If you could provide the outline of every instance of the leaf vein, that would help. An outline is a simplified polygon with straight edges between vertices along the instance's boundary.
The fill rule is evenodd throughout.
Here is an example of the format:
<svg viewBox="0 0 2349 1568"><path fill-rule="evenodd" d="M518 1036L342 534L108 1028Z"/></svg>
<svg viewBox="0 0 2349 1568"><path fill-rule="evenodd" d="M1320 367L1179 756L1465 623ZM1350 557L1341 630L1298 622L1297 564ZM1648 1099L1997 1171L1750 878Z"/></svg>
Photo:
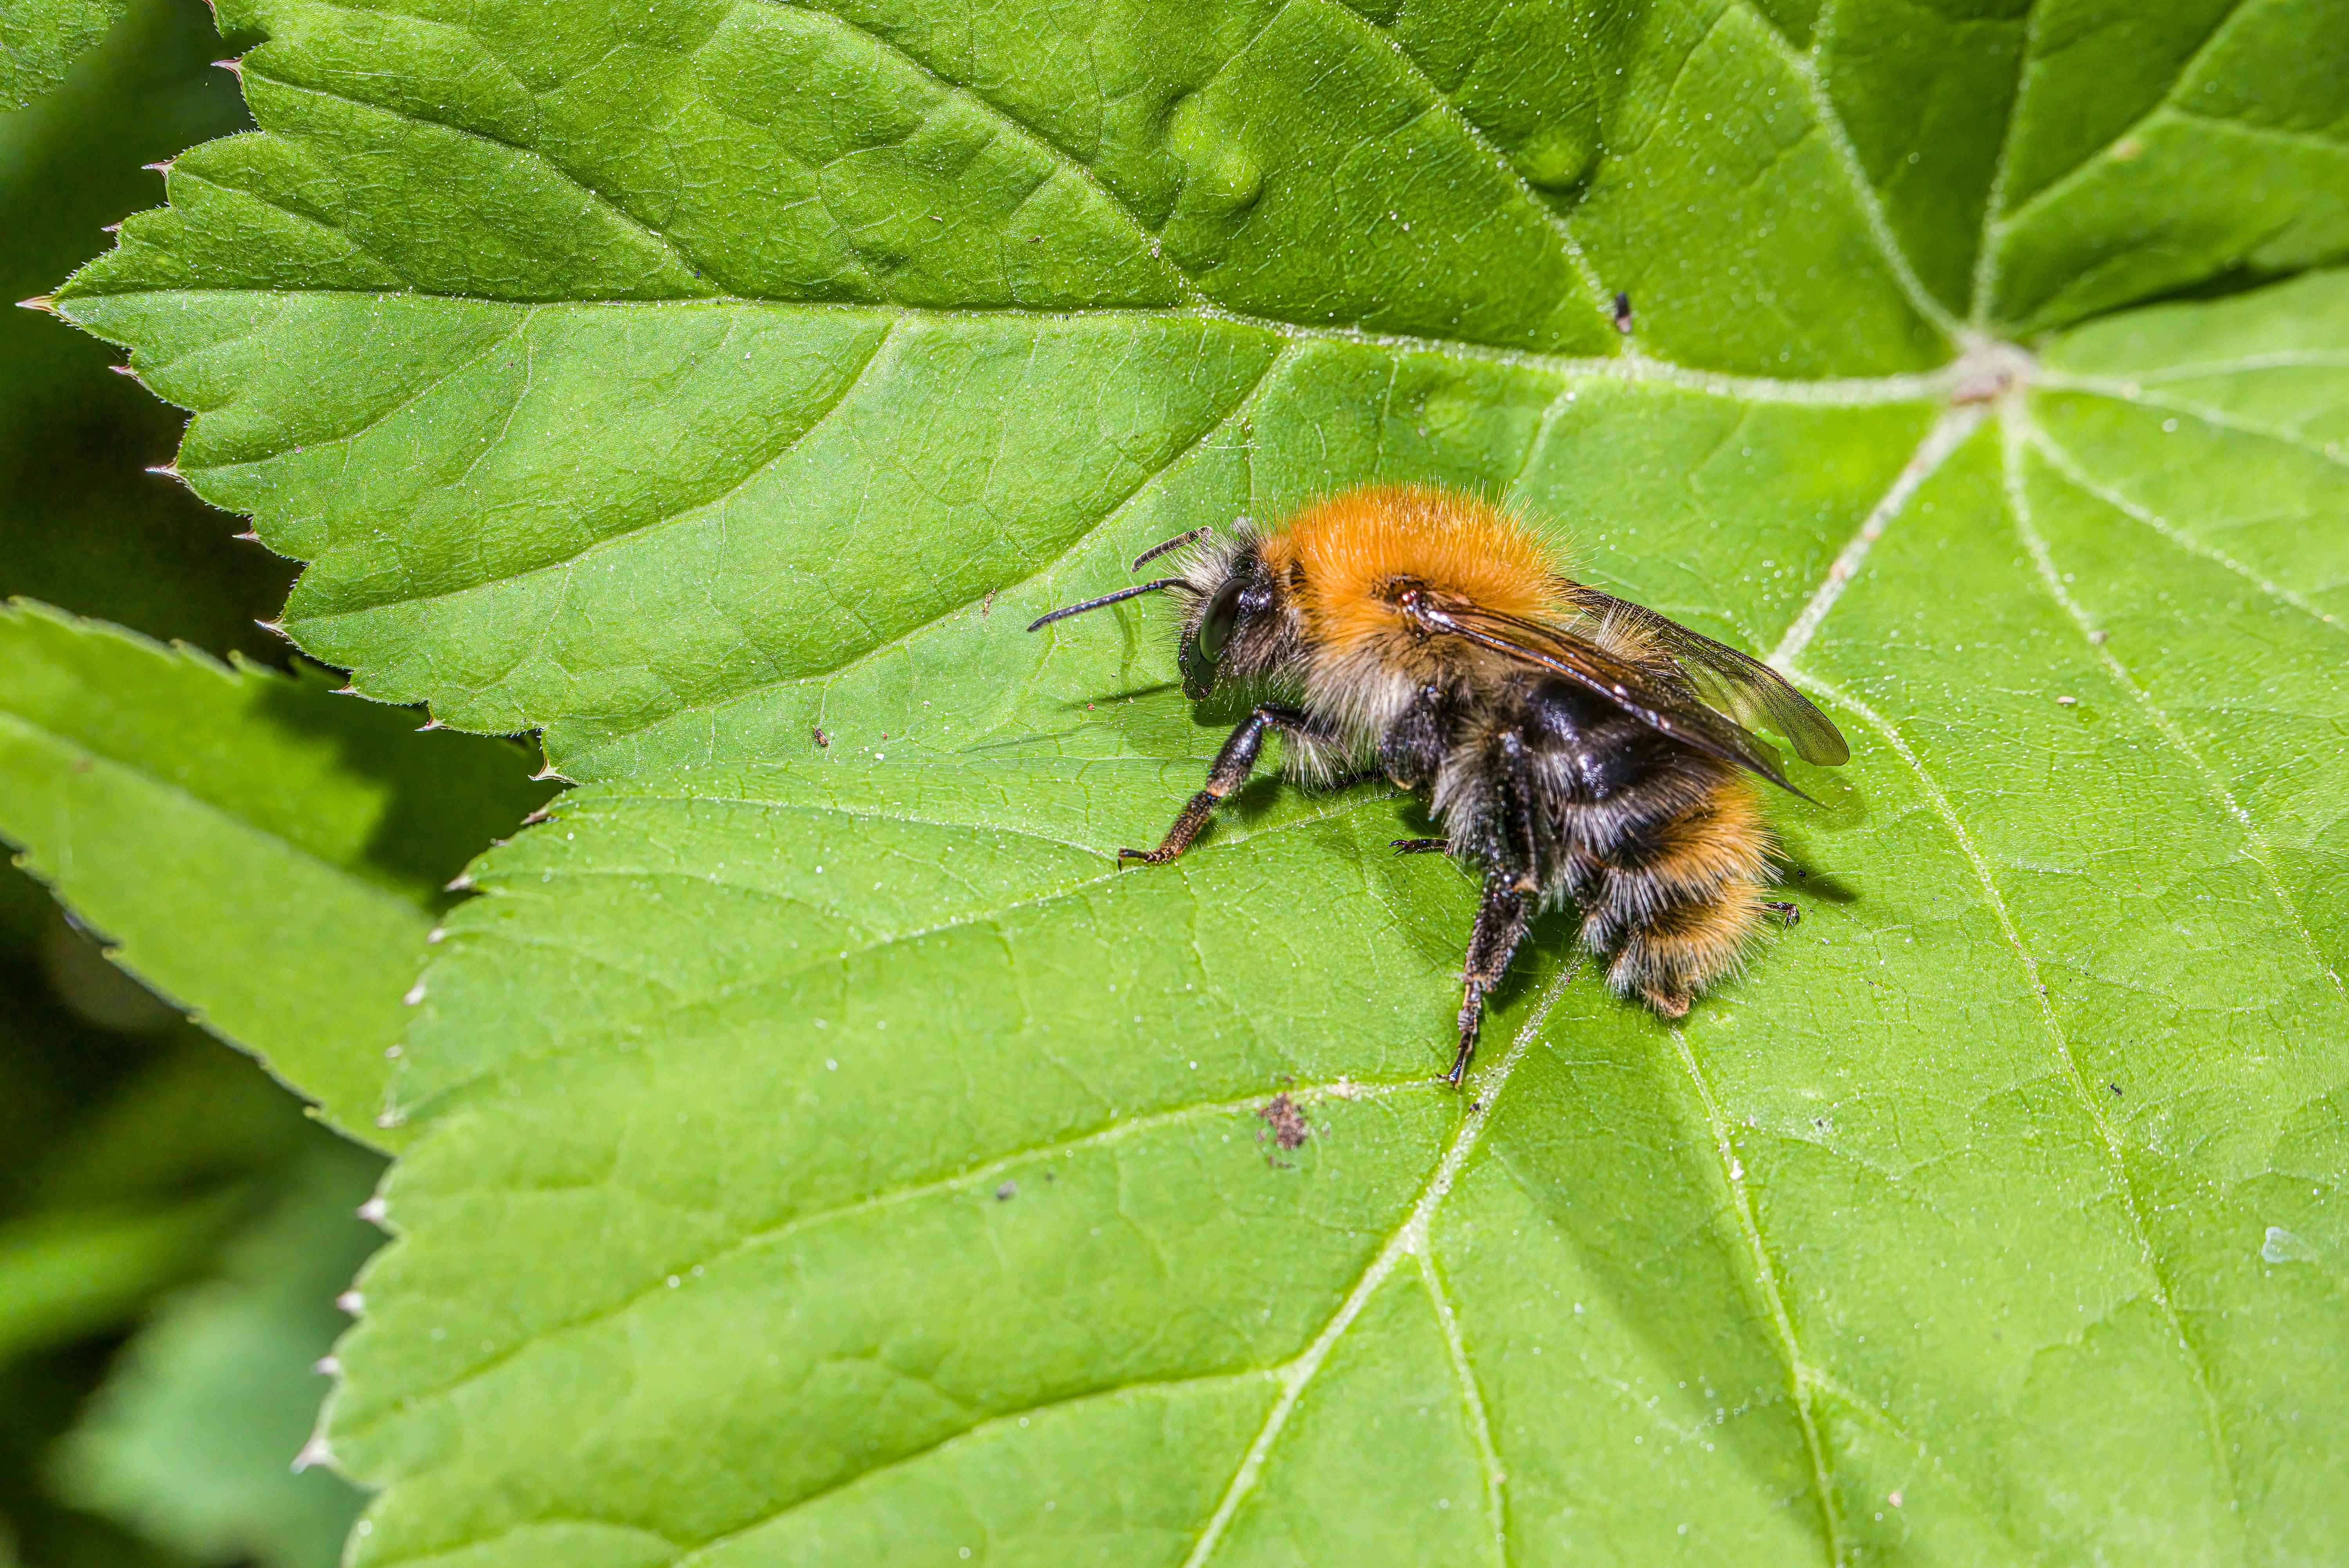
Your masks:
<svg viewBox="0 0 2349 1568"><path fill-rule="evenodd" d="M2149 1282L2149 1293L2178 1347L2189 1376L2200 1398L2220 1478L2231 1498L2235 1489L2207 1369L2174 1304L2117 1137L2080 1071L2066 1033L2050 1002L2036 957L2027 946L1982 850L1940 784L1895 725L1857 697L1813 676L1795 674L1789 678L1855 712L1878 732L1904 763L1973 871L2003 938L2023 968L2066 1085L2097 1139Z"/></svg>
<svg viewBox="0 0 2349 1568"><path fill-rule="evenodd" d="M2282 881L2271 846L2255 820L2170 715L2155 700L2150 691L2132 675L2107 644L2096 643L2089 618L2064 585L2051 550L2033 522L2021 472L2021 446L2027 437L2019 414L2009 416L2006 428L2009 509L2046 591L2076 628L2092 653L2140 707L2166 740L2199 775L2211 796L2241 827L2251 859L2259 866L2267 887L2300 936L2308 951L2344 1003L2349 1003L2349 989L2316 940L2298 905Z"/></svg>
<svg viewBox="0 0 2349 1568"><path fill-rule="evenodd" d="M1869 179L1813 57L1795 49L1762 12L1757 0L1740 1L1780 59L1805 86L1816 124L1850 189L1864 224L1887 267L1912 309L1947 340L1959 343L1968 336L1948 307L1924 286L1889 223L1878 190Z"/></svg>
<svg viewBox="0 0 2349 1568"><path fill-rule="evenodd" d="M1215 1511L1182 1563L1182 1568L1204 1568L1240 1504L1253 1489L1263 1464L1295 1407L1335 1346L1403 1256L1419 1254L1426 1246L1430 1223L1490 1122L1495 1105L1554 1005L1582 968L1578 959L1568 962L1542 996L1489 1078L1474 1080L1475 1097L1454 1138L1406 1215L1305 1351L1280 1369L1282 1392L1243 1455Z"/></svg>
<svg viewBox="0 0 2349 1568"><path fill-rule="evenodd" d="M2225 15L2213 22L2211 29L2173 74L2169 85L2153 105L2108 139L2083 154L2077 161L2052 176L2013 212L1994 219L1994 226L2002 232L2022 221L2028 213L2057 197L2065 189L2085 178L2097 158L2143 128L2164 109L2177 110L2173 101L2178 88L2228 32L2235 21L2251 8L2251 0L2235 0Z"/></svg>
<svg viewBox="0 0 2349 1568"><path fill-rule="evenodd" d="M1838 1568L1845 1557L1841 1519L1831 1478L1832 1465L1811 1407L1811 1373L1778 1282L1776 1268L1758 1224L1727 1122L1687 1040L1683 1028L1670 1030L1680 1063L1689 1078L1707 1122L1720 1171L1730 1199L1730 1206L1754 1265L1755 1280L1786 1366L1790 1392L1803 1435L1830 1568Z"/></svg>
<svg viewBox="0 0 2349 1568"><path fill-rule="evenodd" d="M2077 458L2033 421L2027 431L2028 440L2069 484L2147 527L2182 552L2214 564L2244 578L2261 593L2335 631L2349 635L2349 628L2297 592L2272 582L2230 555L2199 540L2147 507L2090 476Z"/></svg>
<svg viewBox="0 0 2349 1568"><path fill-rule="evenodd" d="M665 233L636 217L611 197L543 153L471 127L460 126L325 88L270 76L257 67L266 57L246 63L243 73L248 79L266 82L285 90L341 102L502 150L552 172L620 224L657 246L701 285L700 294L713 294L700 263Z"/></svg>

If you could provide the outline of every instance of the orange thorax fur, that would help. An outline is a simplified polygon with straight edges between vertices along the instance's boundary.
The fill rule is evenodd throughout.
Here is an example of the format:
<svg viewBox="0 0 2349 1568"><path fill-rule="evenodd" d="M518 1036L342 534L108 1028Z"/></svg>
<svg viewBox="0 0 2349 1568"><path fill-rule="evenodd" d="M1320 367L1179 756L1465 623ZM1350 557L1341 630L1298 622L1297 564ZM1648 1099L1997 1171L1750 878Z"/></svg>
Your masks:
<svg viewBox="0 0 2349 1568"><path fill-rule="evenodd" d="M1310 639L1339 656L1360 651L1406 630L1389 584L1411 578L1434 594L1527 619L1556 622L1571 617L1567 590L1541 545L1516 519L1481 500L1426 486L1402 485L1360 489L1309 505L1262 542L1263 558L1276 575L1292 584Z"/></svg>

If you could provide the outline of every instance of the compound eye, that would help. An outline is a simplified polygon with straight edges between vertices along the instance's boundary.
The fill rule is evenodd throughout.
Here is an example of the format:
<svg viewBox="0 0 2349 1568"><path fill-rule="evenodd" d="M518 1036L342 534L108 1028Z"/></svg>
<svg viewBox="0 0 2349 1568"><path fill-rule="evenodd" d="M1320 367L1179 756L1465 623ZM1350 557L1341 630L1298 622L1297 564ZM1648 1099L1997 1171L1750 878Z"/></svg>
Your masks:
<svg viewBox="0 0 2349 1568"><path fill-rule="evenodd" d="M1200 658L1210 663L1216 662L1227 644L1237 618L1242 585L1239 578L1234 577L1224 584L1210 600L1199 624L1195 636L1195 646Z"/></svg>

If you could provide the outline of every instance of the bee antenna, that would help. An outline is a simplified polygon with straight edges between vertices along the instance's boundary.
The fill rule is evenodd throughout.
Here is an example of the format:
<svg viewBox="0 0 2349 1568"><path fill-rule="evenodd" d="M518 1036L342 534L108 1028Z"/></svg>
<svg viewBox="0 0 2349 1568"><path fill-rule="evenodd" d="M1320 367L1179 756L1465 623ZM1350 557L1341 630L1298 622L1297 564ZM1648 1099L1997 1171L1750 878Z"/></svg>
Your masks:
<svg viewBox="0 0 2349 1568"><path fill-rule="evenodd" d="M1130 569L1138 570L1144 563L1188 545L1211 533L1213 524L1205 524L1169 539L1145 551L1134 559Z"/></svg>
<svg viewBox="0 0 2349 1568"><path fill-rule="evenodd" d="M1127 587L1084 602L1053 610L1035 620L1027 628L1030 633L1058 620L1143 595L1170 588L1189 587L1182 578L1167 578Z"/></svg>

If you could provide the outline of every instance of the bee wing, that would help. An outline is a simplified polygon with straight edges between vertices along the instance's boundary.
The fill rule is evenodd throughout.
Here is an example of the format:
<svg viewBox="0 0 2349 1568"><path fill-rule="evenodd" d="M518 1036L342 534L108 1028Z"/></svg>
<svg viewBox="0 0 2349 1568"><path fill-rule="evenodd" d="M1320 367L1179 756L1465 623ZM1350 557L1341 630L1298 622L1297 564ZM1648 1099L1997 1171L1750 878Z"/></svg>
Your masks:
<svg viewBox="0 0 2349 1568"><path fill-rule="evenodd" d="M1805 762L1835 767L1849 761L1849 746L1828 717L1769 666L1639 605L1576 584L1574 595L1588 615L1625 626L1678 664L1702 699L1749 728L1767 727L1786 739Z"/></svg>
<svg viewBox="0 0 2349 1568"><path fill-rule="evenodd" d="M1411 595L1400 605L1404 613L1433 631L1454 636L1573 681L1603 697L1659 732L1731 764L1744 767L1779 787L1802 794L1783 774L1773 749L1742 726L1702 705L1692 695L1659 691L1647 675L1625 659L1566 629L1482 609L1459 601L1436 602L1423 595Z"/></svg>

